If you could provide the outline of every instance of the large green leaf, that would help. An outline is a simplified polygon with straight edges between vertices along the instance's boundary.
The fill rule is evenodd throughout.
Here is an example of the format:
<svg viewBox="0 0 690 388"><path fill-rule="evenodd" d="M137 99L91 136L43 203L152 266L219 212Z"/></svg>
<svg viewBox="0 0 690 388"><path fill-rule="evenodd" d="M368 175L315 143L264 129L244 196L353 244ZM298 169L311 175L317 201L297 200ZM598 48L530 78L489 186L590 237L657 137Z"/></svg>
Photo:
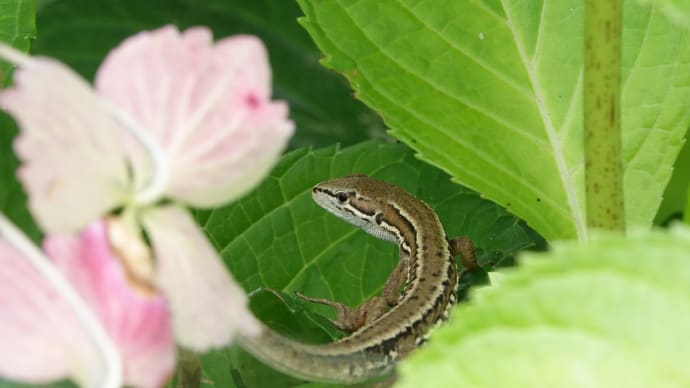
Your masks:
<svg viewBox="0 0 690 388"><path fill-rule="evenodd" d="M586 238L582 141L582 100L583 2L574 0L503 1L409 0L374 2L346 0L321 1L298 0L306 15L302 22L326 56L324 64L345 74L360 99L382 114L393 135L420 153L421 158L447 171L456 180L490 198L521 217L547 238ZM690 47L685 30L670 22L656 7L640 6L636 0L625 1L623 34L622 107L624 184L627 224L650 226L690 118L689 60Z"/></svg>
<svg viewBox="0 0 690 388"><path fill-rule="evenodd" d="M333 147L312 151L304 149L287 154L260 187L245 198L229 206L197 214L200 223L225 260L235 277L247 291L268 287L287 293L297 290L309 296L324 297L354 305L379 293L397 258L397 248L392 244L377 239L327 213L312 201L310 189L315 183L334 177L357 173L365 173L401 186L430 204L438 213L449 235L466 235L476 243L481 262L487 265L511 258L516 250L535 245L536 237L516 218L503 209L473 192L450 182L450 177L439 170L417 160L409 149L401 145L369 142L341 150ZM240 382L247 386L286 386L285 378L261 365L236 348L229 348L203 356L204 371L208 379L223 386ZM321 342L331 337L320 330L297 330L291 322L296 317L282 307L266 308L266 304L253 301L252 308L265 322L296 339ZM315 311L333 318L333 310L323 306L309 306ZM300 326L315 326L309 323Z"/></svg>
<svg viewBox="0 0 690 388"><path fill-rule="evenodd" d="M235 0L149 0L145 1L125 0L61 0L47 3L40 8L37 17L39 32L38 40L32 49L33 53L55 57L67 63L88 79L92 77L107 52L128 36L143 30L150 30L166 24L174 24L183 29L191 26L204 25L213 29L216 39L239 33L247 33L259 36L267 45L273 72L275 97L287 100L290 105L291 116L296 122L298 130L291 142L292 147L310 145L351 144L373 137L385 136L379 117L350 96L350 92L344 80L335 73L327 70L318 64L320 54L306 33L295 21L301 13L294 1L256 0L251 1Z"/></svg>
<svg viewBox="0 0 690 388"><path fill-rule="evenodd" d="M588 247L572 242L556 243L550 253L524 255L517 271L507 274L499 285L477 291L472 302L455 310L450 322L436 332L429 346L420 350L403 363L401 387L417 387L434 380L434 387L480 386L493 387L690 387L690 369L686 366L690 351L690 267L687 262L690 249L690 228L679 225L668 233L660 231L632 233L629 239L613 235L604 235L594 239Z"/></svg>

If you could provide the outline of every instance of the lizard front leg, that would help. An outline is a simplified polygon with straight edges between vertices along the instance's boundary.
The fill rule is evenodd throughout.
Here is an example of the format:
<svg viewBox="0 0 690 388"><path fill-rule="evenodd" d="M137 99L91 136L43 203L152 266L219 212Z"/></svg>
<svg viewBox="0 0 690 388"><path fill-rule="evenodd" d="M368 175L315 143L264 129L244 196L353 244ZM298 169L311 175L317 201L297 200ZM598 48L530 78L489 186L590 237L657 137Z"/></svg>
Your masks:
<svg viewBox="0 0 690 388"><path fill-rule="evenodd" d="M329 299L308 297L298 292L294 292L298 297L309 302L332 306L336 311L336 319L330 321L337 327L345 332L351 333L368 323L374 321L393 306L397 304L400 296L402 286L404 285L409 266L409 259L401 249L399 261L385 283L384 288L380 296L375 296L354 308L338 302Z"/></svg>

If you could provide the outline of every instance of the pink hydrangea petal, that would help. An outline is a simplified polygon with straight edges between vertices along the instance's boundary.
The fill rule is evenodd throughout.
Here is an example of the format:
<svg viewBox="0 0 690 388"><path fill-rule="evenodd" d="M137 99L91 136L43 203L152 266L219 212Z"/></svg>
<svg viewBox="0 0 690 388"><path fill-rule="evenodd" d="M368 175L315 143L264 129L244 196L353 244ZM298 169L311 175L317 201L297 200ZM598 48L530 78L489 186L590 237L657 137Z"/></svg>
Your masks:
<svg viewBox="0 0 690 388"><path fill-rule="evenodd" d="M71 378L85 386L95 386L102 381L105 372L100 352L91 340L70 306L46 278L41 275L6 239L0 239L0 376L13 380L37 384Z"/></svg>
<svg viewBox="0 0 690 388"><path fill-rule="evenodd" d="M221 142L208 147L202 155L190 153L180 157L183 161L176 166L176 179L169 184L171 195L184 201L202 207L221 204L244 195L265 177L282 152L292 132L292 126L281 122L280 117L287 117L287 105L278 102L266 104L260 113L247 115L234 132ZM212 197L209 191L199 191L199 187L217 189Z"/></svg>
<svg viewBox="0 0 690 388"><path fill-rule="evenodd" d="M161 295L145 296L135 291L129 286L123 268L117 259L113 257L107 237L105 222L97 222L88 227L77 237L48 237L44 243L44 249L68 278L104 324L105 329L117 346L123 361L125 383L139 387L159 387L170 375L174 367L175 352L170 315L165 299Z"/></svg>
<svg viewBox="0 0 690 388"><path fill-rule="evenodd" d="M106 106L97 98L88 84L71 70L59 62L49 59L28 57L6 46L0 46L0 57L21 62L14 74L15 86L0 92L0 107L6 110L18 121L21 131L15 142L15 151L23 163L19 171L19 177L28 193L29 205L36 220L47 233L77 231L124 200L127 187L127 173L123 149L121 145L122 129Z"/></svg>
<svg viewBox="0 0 690 388"><path fill-rule="evenodd" d="M235 334L252 335L259 334L260 325L247 307L247 297L243 291L234 281L210 243L193 220L187 210L171 205L148 209L143 215L142 220L151 239L157 259L156 276L157 285L167 297L172 310L175 335L178 343L183 346L198 351L229 344Z"/></svg>
<svg viewBox="0 0 690 388"><path fill-rule="evenodd" d="M265 48L257 37L239 36L224 39L213 45L211 33L206 28L193 28L181 33L173 27L165 27L152 32L141 33L125 41L108 56L99 70L96 79L96 87L99 93L131 116L157 140L167 157L169 174L164 192L169 196L199 207L215 206L241 196L263 177L282 151L293 132L293 124L288 118L287 104L270 101L271 87L270 69ZM134 148L131 152L139 186L149 181L153 175L151 163Z"/></svg>

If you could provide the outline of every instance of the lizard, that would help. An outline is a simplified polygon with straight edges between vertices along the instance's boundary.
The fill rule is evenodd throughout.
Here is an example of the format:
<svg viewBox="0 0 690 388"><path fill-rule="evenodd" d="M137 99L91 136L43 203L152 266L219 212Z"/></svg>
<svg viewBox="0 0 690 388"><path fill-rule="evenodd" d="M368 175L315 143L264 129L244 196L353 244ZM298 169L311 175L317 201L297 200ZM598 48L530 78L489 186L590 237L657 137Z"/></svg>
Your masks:
<svg viewBox="0 0 690 388"><path fill-rule="evenodd" d="M455 303L459 272L453 256L462 255L463 271L477 267L473 244L466 236L448 240L444 229L436 213L425 203L397 186L360 174L356 174L319 183L312 188L312 196L316 203L331 213L378 238L397 243L400 259L385 284L382 294L354 308L330 300L297 295L308 301L330 305L336 308L337 316L333 324L352 334L329 344L306 344L288 338L264 326L258 336L239 338L240 344L252 355L277 369L294 376L310 380L343 384L355 384L393 373L394 363L425 342L428 330L447 319L449 310Z"/></svg>

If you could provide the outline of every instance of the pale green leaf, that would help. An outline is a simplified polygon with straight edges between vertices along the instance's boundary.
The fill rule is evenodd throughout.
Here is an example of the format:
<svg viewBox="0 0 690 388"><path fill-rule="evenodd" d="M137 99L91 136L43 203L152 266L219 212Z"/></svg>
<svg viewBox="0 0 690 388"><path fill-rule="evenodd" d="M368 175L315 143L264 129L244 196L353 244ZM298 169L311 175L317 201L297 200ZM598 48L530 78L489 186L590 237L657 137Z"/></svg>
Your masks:
<svg viewBox="0 0 690 388"><path fill-rule="evenodd" d="M447 171L454 179L492 199L524 219L548 239L565 238L586 239L582 138L582 96L583 2L574 0L504 1L405 0L376 2L344 0L325 1L299 0L306 15L301 21L326 55L325 64L347 75L359 98L379 112L392 129L390 133L420 153L421 158ZM640 6L636 0L627 0L624 5L622 91L622 110L625 213L628 225L650 226L690 119L690 66L690 45L685 30L670 22L656 7Z"/></svg>
<svg viewBox="0 0 690 388"><path fill-rule="evenodd" d="M690 249L690 227L678 225L668 232L655 230L631 234L629 239L614 235L599 235L585 247L572 241L554 244L552 253L522 255L521 266L515 271L507 274L499 285L478 290L472 302L455 310L449 323L434 333L428 347L420 350L403 363L401 387L420 387L426 381L434 381L434 387L482 386L486 387L690 387L690 370L687 366L690 347L690 267L687 262Z"/></svg>
<svg viewBox="0 0 690 388"><path fill-rule="evenodd" d="M252 309L264 322L294 339L315 342L329 342L332 336L321 321L294 304L287 296L297 290L309 296L329 298L354 306L380 292L398 257L397 248L394 244L377 239L331 215L314 203L311 197L311 187L317 182L354 173L364 173L400 186L427 202L437 211L449 236L464 235L470 237L478 248L479 259L487 267L511 260L515 251L534 245L538 240L523 223L503 209L473 192L451 182L448 175L416 159L409 149L401 145L373 142L367 142L341 150L333 147L313 151L302 149L285 155L270 175L257 189L242 200L225 207L197 214L197 218L235 276L248 293L266 286L275 289L287 303L277 303L277 299L262 295L263 300L252 299ZM217 386L239 386L264 387L286 386L296 382L270 370L235 347L212 352L202 358L205 376ZM334 311L328 307L307 304L311 310L332 318Z"/></svg>

